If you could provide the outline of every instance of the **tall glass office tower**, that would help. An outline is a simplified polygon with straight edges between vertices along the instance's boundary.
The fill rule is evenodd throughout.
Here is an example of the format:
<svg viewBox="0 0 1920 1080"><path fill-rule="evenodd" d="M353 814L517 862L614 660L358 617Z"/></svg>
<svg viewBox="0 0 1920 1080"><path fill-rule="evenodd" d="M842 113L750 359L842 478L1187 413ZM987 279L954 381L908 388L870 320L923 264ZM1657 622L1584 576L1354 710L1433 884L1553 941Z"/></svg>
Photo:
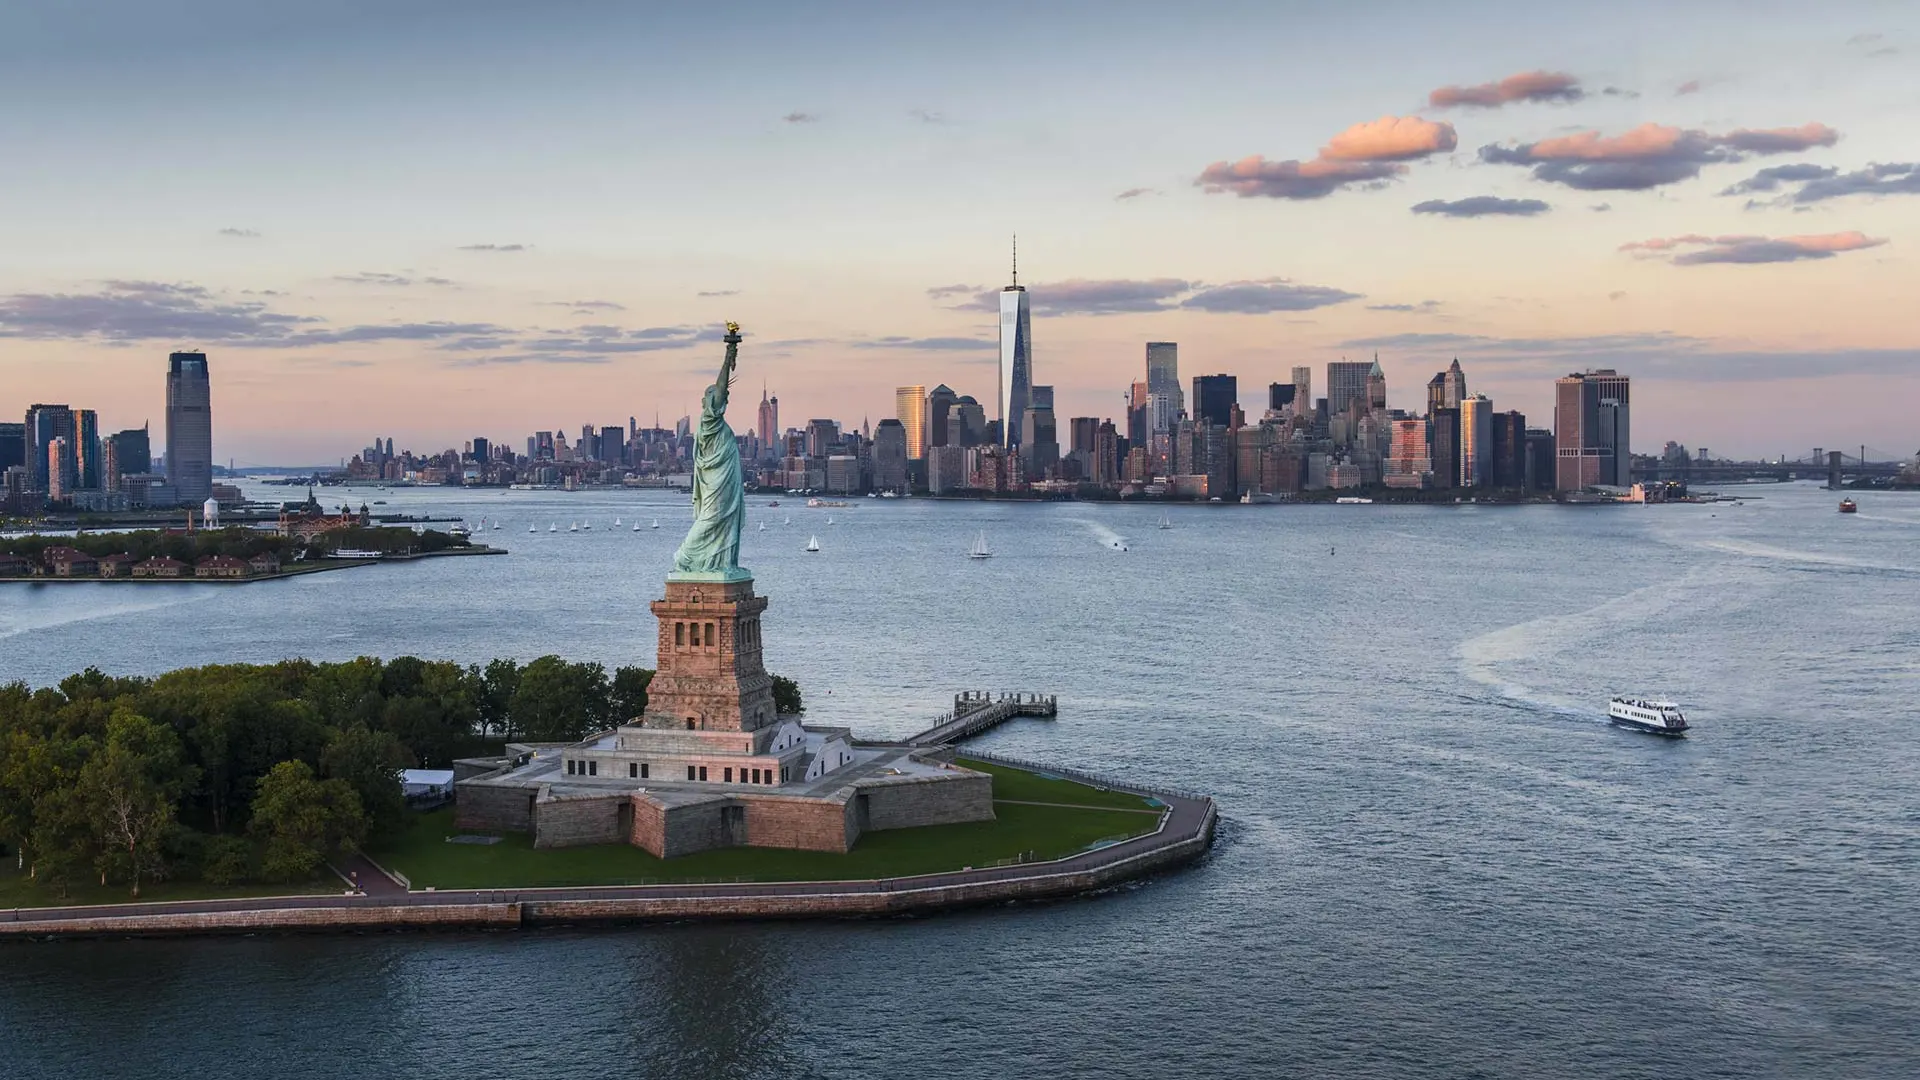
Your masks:
<svg viewBox="0 0 1920 1080"><path fill-rule="evenodd" d="M210 401L210 382L206 354L197 352L174 352L170 356L166 388L166 472L182 504L195 507L212 495L212 463Z"/></svg>
<svg viewBox="0 0 1920 1080"><path fill-rule="evenodd" d="M1000 312L999 411L1003 444L1011 447L1019 445L1025 414L1030 400L1032 383L1031 356L1031 316L1027 291L1017 282L1017 244L1014 254L1012 282L1000 293Z"/></svg>

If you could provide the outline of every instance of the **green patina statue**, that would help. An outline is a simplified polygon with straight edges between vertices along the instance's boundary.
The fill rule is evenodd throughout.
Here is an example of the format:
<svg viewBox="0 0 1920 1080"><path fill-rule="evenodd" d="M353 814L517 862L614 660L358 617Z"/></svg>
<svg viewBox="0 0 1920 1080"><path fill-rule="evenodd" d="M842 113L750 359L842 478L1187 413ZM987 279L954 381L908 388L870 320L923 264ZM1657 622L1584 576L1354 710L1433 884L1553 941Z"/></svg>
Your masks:
<svg viewBox="0 0 1920 1080"><path fill-rule="evenodd" d="M704 392L702 413L696 434L693 491L695 515L691 528L676 553L669 580L723 582L751 580L751 574L738 565L738 551L746 513L742 465L735 436L725 417L741 337L737 323L727 322L725 359L716 380Z"/></svg>

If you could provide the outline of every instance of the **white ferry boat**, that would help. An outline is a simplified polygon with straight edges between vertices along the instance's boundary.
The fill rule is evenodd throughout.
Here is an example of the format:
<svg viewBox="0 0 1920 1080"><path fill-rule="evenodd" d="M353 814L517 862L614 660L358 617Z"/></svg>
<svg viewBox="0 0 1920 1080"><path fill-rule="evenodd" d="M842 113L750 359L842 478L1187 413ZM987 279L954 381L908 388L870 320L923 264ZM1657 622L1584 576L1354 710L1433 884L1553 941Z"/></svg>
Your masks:
<svg viewBox="0 0 1920 1080"><path fill-rule="evenodd" d="M1671 736L1679 736L1688 730L1687 721L1676 703L1614 696L1610 701L1608 715L1613 724L1637 730Z"/></svg>

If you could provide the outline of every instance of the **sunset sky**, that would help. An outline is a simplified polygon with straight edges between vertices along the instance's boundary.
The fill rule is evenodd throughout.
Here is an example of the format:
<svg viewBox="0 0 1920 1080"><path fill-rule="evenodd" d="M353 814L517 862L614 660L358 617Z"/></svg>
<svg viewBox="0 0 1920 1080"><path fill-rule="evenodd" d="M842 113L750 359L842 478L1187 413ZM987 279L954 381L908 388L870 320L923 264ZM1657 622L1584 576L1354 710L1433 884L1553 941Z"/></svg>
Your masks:
<svg viewBox="0 0 1920 1080"><path fill-rule="evenodd" d="M1550 427L1553 377L1607 365L1634 376L1634 449L1656 453L1667 438L1743 456L1865 444L1904 456L1920 436L1920 9L1911 3L1156 3L705 3L167 0L0 4L0 417L15 420L36 400L98 408L104 429L161 422L166 352L204 347L214 373L216 456L246 465L336 462L380 434L422 452L483 435L521 446L528 431L681 416L718 364L720 323L743 322L742 389L779 393L784 424L891 416L895 385L943 383L991 402L997 321L980 296L1006 282L1011 233L1034 301L1034 381L1054 384L1059 417L1118 416L1149 339L1179 341L1181 374L1235 373L1250 412L1293 365L1325 362L1380 354L1394 406L1423 409L1425 379L1458 355L1473 389ZM755 420L736 398L736 429Z"/></svg>

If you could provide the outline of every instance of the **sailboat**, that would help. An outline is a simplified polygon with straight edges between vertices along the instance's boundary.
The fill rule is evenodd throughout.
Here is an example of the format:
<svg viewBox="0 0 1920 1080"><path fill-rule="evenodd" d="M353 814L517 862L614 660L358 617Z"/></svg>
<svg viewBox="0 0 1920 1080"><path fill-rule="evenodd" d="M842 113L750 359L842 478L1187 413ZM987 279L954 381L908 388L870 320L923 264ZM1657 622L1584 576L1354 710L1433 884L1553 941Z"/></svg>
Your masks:
<svg viewBox="0 0 1920 1080"><path fill-rule="evenodd" d="M818 541L817 536L811 536L804 550L810 553L818 553L821 549Z"/></svg>
<svg viewBox="0 0 1920 1080"><path fill-rule="evenodd" d="M583 522L583 529L590 531L592 527L590 522Z"/></svg>
<svg viewBox="0 0 1920 1080"><path fill-rule="evenodd" d="M791 525L791 520L790 516L783 519L783 525Z"/></svg>
<svg viewBox="0 0 1920 1080"><path fill-rule="evenodd" d="M642 525L637 522L632 525L632 531L638 532L642 530Z"/></svg>
<svg viewBox="0 0 1920 1080"><path fill-rule="evenodd" d="M622 524L621 519L617 516L613 523L613 527L618 527Z"/></svg>
<svg viewBox="0 0 1920 1080"><path fill-rule="evenodd" d="M491 530L497 531L501 529L501 523L497 519L492 523Z"/></svg>
<svg viewBox="0 0 1920 1080"><path fill-rule="evenodd" d="M657 518L651 521L650 527L653 529L658 529L660 526Z"/></svg>
<svg viewBox="0 0 1920 1080"><path fill-rule="evenodd" d="M766 531L766 525L764 521L760 522L758 527L758 531Z"/></svg>
<svg viewBox="0 0 1920 1080"><path fill-rule="evenodd" d="M968 552L968 558L979 560L992 557L992 553L988 546L983 529L978 535L972 547Z"/></svg>
<svg viewBox="0 0 1920 1080"><path fill-rule="evenodd" d="M550 523L549 533L557 532L557 523Z"/></svg>
<svg viewBox="0 0 1920 1080"><path fill-rule="evenodd" d="M579 531L579 526L577 522L570 522L569 532L575 532Z"/></svg>
<svg viewBox="0 0 1920 1080"><path fill-rule="evenodd" d="M828 516L825 523L829 526L833 525L834 521L832 517Z"/></svg>
<svg viewBox="0 0 1920 1080"><path fill-rule="evenodd" d="M1162 517L1158 523L1157 528L1163 530L1168 530L1173 528L1168 515L1163 511Z"/></svg>
<svg viewBox="0 0 1920 1080"><path fill-rule="evenodd" d="M529 527L529 534L537 532L537 526L530 524Z"/></svg>

